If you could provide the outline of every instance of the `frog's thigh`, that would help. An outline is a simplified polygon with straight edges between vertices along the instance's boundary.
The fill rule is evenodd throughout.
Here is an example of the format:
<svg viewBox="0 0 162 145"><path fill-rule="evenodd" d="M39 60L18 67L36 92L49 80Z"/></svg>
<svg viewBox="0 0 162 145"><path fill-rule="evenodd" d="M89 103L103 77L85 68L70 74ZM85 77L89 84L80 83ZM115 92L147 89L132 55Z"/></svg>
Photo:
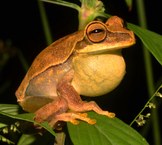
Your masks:
<svg viewBox="0 0 162 145"><path fill-rule="evenodd" d="M53 99L51 98L43 97L31 96L27 96L20 102L19 102L22 107L23 105L23 110L27 111L28 112L35 112L40 108L53 101Z"/></svg>
<svg viewBox="0 0 162 145"><path fill-rule="evenodd" d="M52 102L47 104L41 108L36 111L35 113L35 117L34 119L38 122L48 121L49 122L55 122L56 124L57 120L55 118L56 115L66 112L68 109L67 101L63 98L58 98L58 99Z"/></svg>

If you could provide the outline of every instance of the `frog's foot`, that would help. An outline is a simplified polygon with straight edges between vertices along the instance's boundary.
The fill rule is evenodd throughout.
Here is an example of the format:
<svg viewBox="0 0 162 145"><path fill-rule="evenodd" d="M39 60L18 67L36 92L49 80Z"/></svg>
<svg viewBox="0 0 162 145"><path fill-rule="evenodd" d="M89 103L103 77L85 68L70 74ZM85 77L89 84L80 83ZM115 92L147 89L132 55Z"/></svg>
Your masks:
<svg viewBox="0 0 162 145"><path fill-rule="evenodd" d="M56 116L55 119L58 119L56 120L61 121L70 122L75 125L79 124L79 121L77 120L81 120L86 122L90 124L94 124L97 122L95 120L88 117L87 118L87 113L79 113L70 112L66 113L63 113Z"/></svg>

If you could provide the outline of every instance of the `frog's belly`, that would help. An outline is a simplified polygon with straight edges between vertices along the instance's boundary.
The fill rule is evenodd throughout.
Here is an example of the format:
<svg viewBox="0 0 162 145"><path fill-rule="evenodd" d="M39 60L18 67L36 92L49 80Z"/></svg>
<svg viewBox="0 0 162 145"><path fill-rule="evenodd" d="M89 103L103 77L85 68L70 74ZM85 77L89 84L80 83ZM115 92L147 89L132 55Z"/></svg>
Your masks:
<svg viewBox="0 0 162 145"><path fill-rule="evenodd" d="M74 74L74 78L72 82L73 87L77 90L78 93L85 96L99 96L107 93L111 91L116 87L117 87L123 78L123 77L125 73L125 63L121 53L116 53L118 54L110 54L90 55L80 55L74 58L73 60Z"/></svg>

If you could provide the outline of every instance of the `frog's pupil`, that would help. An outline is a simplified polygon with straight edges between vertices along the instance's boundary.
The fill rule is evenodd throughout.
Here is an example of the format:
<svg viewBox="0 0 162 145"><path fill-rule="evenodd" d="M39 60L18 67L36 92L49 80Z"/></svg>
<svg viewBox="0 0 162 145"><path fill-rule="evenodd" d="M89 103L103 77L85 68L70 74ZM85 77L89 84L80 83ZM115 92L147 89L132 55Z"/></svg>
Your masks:
<svg viewBox="0 0 162 145"><path fill-rule="evenodd" d="M101 29L94 29L96 30L92 30L90 33L90 34L93 33L99 33L105 31Z"/></svg>

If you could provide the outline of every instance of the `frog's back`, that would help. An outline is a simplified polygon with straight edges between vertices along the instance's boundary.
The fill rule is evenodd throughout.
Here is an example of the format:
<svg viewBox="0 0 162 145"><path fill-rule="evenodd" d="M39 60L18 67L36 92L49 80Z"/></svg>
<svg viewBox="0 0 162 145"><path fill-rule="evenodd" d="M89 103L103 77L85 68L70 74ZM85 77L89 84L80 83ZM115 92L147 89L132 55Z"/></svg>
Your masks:
<svg viewBox="0 0 162 145"><path fill-rule="evenodd" d="M29 83L29 81L39 74L43 72L47 69L52 66L58 65L64 63L69 57L72 53L74 49L77 42L82 40L84 34L83 31L79 31L64 37L56 41L40 52L33 62L24 78L16 92L16 96L19 102L20 101L22 100L24 95L25 95L25 91ZM76 35L78 35L77 39L76 36Z"/></svg>

